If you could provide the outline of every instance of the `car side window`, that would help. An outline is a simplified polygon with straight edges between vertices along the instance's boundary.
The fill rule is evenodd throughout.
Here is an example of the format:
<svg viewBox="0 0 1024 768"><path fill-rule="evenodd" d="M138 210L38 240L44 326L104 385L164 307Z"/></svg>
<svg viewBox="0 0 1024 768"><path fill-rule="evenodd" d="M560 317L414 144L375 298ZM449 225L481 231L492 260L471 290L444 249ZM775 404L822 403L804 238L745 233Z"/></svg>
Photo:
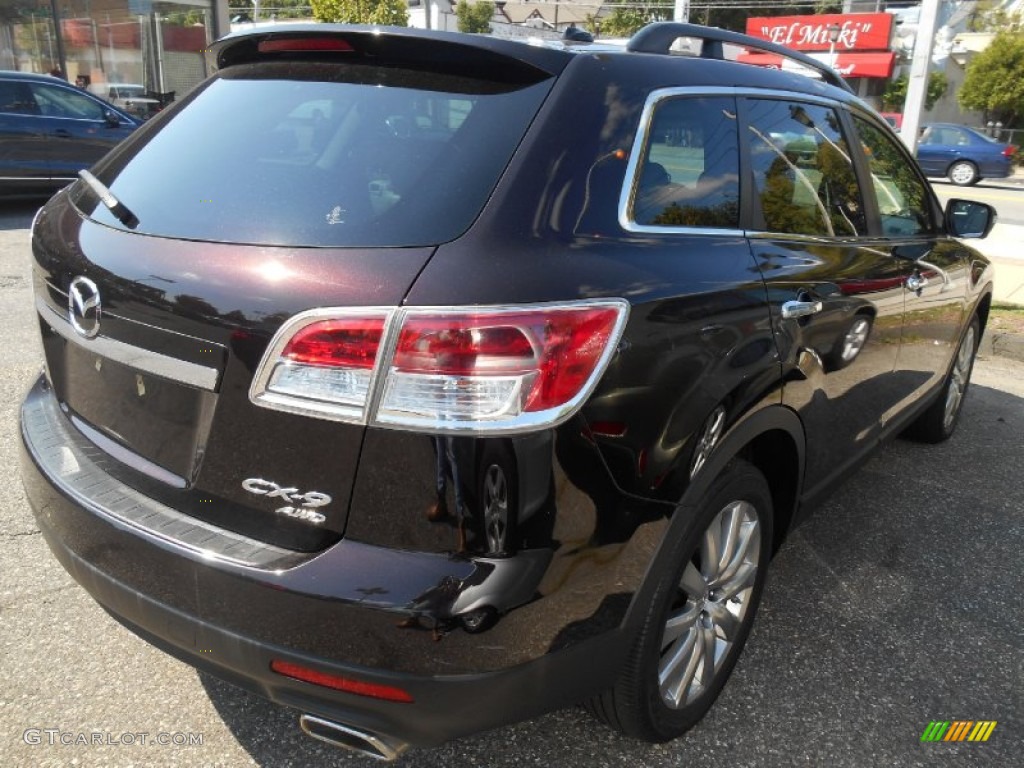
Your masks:
<svg viewBox="0 0 1024 768"><path fill-rule="evenodd" d="M40 84L31 84L33 95L41 113L47 116L65 118L95 120L104 120L103 108L97 101L69 89Z"/></svg>
<svg viewBox="0 0 1024 768"><path fill-rule="evenodd" d="M868 161L873 190L881 218L882 233L887 236L908 236L931 232L935 230L926 184L915 170L910 160L893 139L868 121L855 117L854 121Z"/></svg>
<svg viewBox="0 0 1024 768"><path fill-rule="evenodd" d="M739 159L737 121L734 100L726 97L682 97L662 99L653 111L633 185L632 220L639 225L673 227L732 228L739 227Z"/></svg>
<svg viewBox="0 0 1024 768"><path fill-rule="evenodd" d="M765 231L828 237L850 237L866 234L867 229L862 198L848 146L842 134L839 118L835 110L815 104L765 99L750 99L744 139L749 146L755 193Z"/></svg>
<svg viewBox="0 0 1024 768"><path fill-rule="evenodd" d="M37 107L26 84L18 82L0 80L0 112L4 113L25 114L38 114Z"/></svg>

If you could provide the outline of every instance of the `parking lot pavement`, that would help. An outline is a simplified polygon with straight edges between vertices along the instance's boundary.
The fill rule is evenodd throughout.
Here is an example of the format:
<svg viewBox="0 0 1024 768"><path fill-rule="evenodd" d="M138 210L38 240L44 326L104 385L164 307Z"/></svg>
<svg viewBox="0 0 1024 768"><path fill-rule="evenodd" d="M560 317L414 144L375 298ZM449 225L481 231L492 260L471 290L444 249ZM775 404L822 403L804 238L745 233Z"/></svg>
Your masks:
<svg viewBox="0 0 1024 768"><path fill-rule="evenodd" d="M956 438L940 447L897 441L881 450L790 538L773 562L761 610L744 656L711 715L683 739L664 745L640 744L618 736L573 708L430 750L409 751L402 761L405 766L846 766L1018 766L1024 749L1024 522L1024 363L994 356L978 361ZM40 362L27 279L28 213L0 213L0 301L5 333L0 378L0 487L6 501L0 514L0 766L245 766L364 766L369 763L299 734L295 714L192 670L142 642L106 615L53 560L35 527L17 476L17 403ZM998 725L985 743L921 743L922 732L934 720L995 720ZM160 732L180 741L201 734L202 744L154 745Z"/></svg>

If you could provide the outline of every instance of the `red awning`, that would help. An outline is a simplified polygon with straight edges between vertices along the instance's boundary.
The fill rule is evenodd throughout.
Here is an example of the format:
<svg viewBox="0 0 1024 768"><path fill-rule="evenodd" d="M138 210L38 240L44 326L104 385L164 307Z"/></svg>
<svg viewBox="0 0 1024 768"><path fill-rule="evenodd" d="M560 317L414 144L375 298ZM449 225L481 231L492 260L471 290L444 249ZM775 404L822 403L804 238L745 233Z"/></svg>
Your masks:
<svg viewBox="0 0 1024 768"><path fill-rule="evenodd" d="M862 53L858 52L844 53L836 52L833 67L845 78L871 77L876 78L888 78L892 75L897 54L891 52L878 52ZM794 62L775 55L743 52L737 57L740 62L778 69L795 70L804 69ZM808 54L813 58L826 64L831 63L831 57L827 54Z"/></svg>

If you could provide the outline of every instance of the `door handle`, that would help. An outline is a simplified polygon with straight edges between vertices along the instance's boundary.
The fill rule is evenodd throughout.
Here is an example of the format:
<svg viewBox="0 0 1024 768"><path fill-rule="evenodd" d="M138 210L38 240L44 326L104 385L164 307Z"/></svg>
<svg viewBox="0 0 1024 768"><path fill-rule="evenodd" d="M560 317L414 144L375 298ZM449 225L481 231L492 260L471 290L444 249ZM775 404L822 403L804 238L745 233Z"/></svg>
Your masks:
<svg viewBox="0 0 1024 768"><path fill-rule="evenodd" d="M918 274L911 274L906 280L905 284L908 290L915 292L919 292L928 285L928 280L924 277Z"/></svg>
<svg viewBox="0 0 1024 768"><path fill-rule="evenodd" d="M54 135L59 138L71 138L72 136L71 132L65 129L58 129L54 131Z"/></svg>
<svg viewBox="0 0 1024 768"><path fill-rule="evenodd" d="M816 300L804 301L793 300L782 303L781 314L783 319L793 319L808 316L822 311L823 305L821 301Z"/></svg>

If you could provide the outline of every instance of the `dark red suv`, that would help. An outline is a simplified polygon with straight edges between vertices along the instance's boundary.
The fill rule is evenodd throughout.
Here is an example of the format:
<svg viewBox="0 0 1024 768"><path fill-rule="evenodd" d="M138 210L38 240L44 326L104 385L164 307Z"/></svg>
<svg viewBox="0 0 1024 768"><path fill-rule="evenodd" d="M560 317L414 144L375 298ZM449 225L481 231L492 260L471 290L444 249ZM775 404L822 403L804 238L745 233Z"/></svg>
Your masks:
<svg viewBox="0 0 1024 768"><path fill-rule="evenodd" d="M33 229L35 297L47 366L22 406L23 477L41 529L56 557L107 610L143 638L204 670L302 711L302 727L318 738L385 757L581 701L614 727L647 741L675 738L702 717L724 685L750 630L769 559L786 532L881 441L909 429L925 440L945 440L954 430L991 297L991 266L957 238L985 236L995 219L991 207L954 199L944 213L912 158L889 127L829 70L805 56L733 33L667 22L644 29L623 50L577 42L546 48L478 36L324 25L279 27L232 36L214 46L216 75L141 129L41 210ZM785 55L815 77L733 61L742 46ZM700 56L671 56L680 37L695 40Z"/></svg>

